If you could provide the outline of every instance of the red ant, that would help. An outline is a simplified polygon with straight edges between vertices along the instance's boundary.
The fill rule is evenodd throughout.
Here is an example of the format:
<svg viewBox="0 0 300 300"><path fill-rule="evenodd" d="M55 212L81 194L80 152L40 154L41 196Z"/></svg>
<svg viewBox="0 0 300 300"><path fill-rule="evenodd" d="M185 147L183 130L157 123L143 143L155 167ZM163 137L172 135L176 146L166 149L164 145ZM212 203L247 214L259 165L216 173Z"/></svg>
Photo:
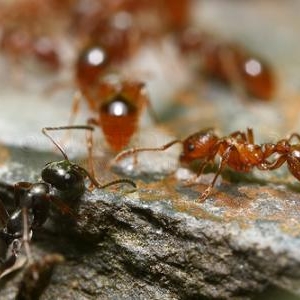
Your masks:
<svg viewBox="0 0 300 300"><path fill-rule="evenodd" d="M193 29L186 29L179 38L179 43L183 53L191 53L193 57L201 61L201 66L204 73L209 76L231 85L239 91L241 88L248 94L262 100L271 100L275 91L275 78L274 73L271 67L259 57L236 44L218 41L217 39L206 34Z"/></svg>
<svg viewBox="0 0 300 300"><path fill-rule="evenodd" d="M300 181L300 148L299 144L293 145L290 144L291 139L295 137L300 140L299 134L294 134L288 139L283 139L276 144L266 143L268 144L256 145L254 142L253 130L248 128L246 132L236 131L225 137L218 137L212 129L203 130L191 135L183 140L175 140L157 148L134 148L120 153L116 156L115 161L119 161L127 156L144 151L163 151L177 143L183 144L183 151L180 157L180 162L185 163L189 163L195 160L200 160L201 164L197 173L197 178L201 175L207 165L213 162L218 154L220 159L217 171L212 181L199 198L200 201L204 201L209 196L216 181L225 166L227 166L236 171L241 172L249 172L255 167L261 170L272 170L278 168L286 161L290 172ZM267 160L273 155L275 155L275 160L271 162Z"/></svg>
<svg viewBox="0 0 300 300"><path fill-rule="evenodd" d="M76 76L78 81L84 80L85 75L84 70L88 73L88 68L94 69L88 74L88 78L94 74L93 79L100 74L103 75L103 71L108 72L113 66L121 63L133 56L136 50L149 38L155 38L156 41L163 35L164 31L177 31L186 26L189 14L190 1L182 0L175 1L169 0L156 0L152 1L146 0L137 1L127 0L119 1L107 1L107 3L99 5L95 4L90 9L77 7L77 11L73 17L75 21L73 30L77 31L79 36L83 35L82 39L86 41L87 45L82 51L76 65ZM101 57L103 58L96 68L95 63L88 59L91 57ZM83 83L89 82L87 78ZM96 74L96 69L100 72Z"/></svg>
<svg viewBox="0 0 300 300"><path fill-rule="evenodd" d="M0 27L1 34L0 43L0 48L5 53L14 61L18 63L24 61L24 58L33 57L51 70L57 71L61 66L61 62L56 43L53 37L52 26L49 20L55 21L60 19L61 13L67 11L68 5L62 5L56 0L41 1L33 0L23 0L12 3L0 3L0 18L1 16Z"/></svg>
<svg viewBox="0 0 300 300"><path fill-rule="evenodd" d="M151 105L145 89L145 83L138 81L132 81L126 80L113 82L109 80L101 80L94 85L81 90L85 99L87 100L90 110L98 114L98 118L89 118L88 123L101 127L105 137L111 149L117 152L124 148L128 144L138 125L139 118L144 107L147 106L152 117L156 121L156 117ZM72 111L72 117L78 109L78 103L79 97L75 98Z"/></svg>

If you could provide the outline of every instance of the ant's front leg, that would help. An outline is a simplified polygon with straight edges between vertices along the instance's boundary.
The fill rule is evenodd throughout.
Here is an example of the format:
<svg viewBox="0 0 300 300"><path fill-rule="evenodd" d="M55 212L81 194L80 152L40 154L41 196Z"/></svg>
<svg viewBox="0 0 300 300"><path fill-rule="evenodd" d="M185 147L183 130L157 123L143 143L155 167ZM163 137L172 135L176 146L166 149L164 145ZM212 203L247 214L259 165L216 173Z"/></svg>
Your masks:
<svg viewBox="0 0 300 300"><path fill-rule="evenodd" d="M145 91L143 91L143 93L141 97L144 99L142 99L145 104L146 107L150 117L151 117L151 118L156 124L159 123L159 118L158 118L156 113L150 100L148 96L148 95L145 94Z"/></svg>
<svg viewBox="0 0 300 300"><path fill-rule="evenodd" d="M93 152L94 144L93 133L90 131L88 131L86 137L87 148L88 154L88 169L90 174L94 179L95 177L94 163ZM91 126L99 126L100 122L101 121L93 118L89 118L87 122L88 125ZM91 181L90 189L91 188L93 188L93 185Z"/></svg>
<svg viewBox="0 0 300 300"><path fill-rule="evenodd" d="M228 161L229 157L235 146L232 145L228 147L221 157L217 172L216 173L212 181L202 194L200 195L199 200L201 202L205 201L210 194L215 184L218 177L219 176L226 165Z"/></svg>

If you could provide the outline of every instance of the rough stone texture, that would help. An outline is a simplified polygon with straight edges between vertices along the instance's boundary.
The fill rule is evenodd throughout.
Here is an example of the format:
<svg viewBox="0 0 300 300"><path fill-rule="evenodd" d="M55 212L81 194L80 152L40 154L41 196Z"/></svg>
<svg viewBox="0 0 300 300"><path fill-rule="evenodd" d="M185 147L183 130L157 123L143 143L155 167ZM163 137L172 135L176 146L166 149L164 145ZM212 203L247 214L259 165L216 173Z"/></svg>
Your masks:
<svg viewBox="0 0 300 300"><path fill-rule="evenodd" d="M207 299L248 299L271 287L289 291L295 295L282 294L279 299L297 299L296 295L300 295L300 258L299 253L300 241L299 194L284 187L244 182L233 184L221 180L213 195L204 204L194 202L200 190L204 188L203 184L187 187L171 175L162 180L155 180L149 177L147 182L137 181L139 187L137 191L131 191L125 186L118 191L104 191L96 190L86 193L79 208L76 222L72 219L54 214L52 219L42 228L36 231L32 243L32 251L37 258L50 253L59 253L65 256L65 262L57 266L42 299ZM4 170L0 176L8 182L37 178L38 170L29 172L21 163L9 164L10 175ZM0 298L13 299L22 278L22 271L4 281L0 293ZM41 154L40 159L36 159L37 166L45 157ZM208 181L212 176L208 174L203 177ZM32 153L32 157L39 158L36 154Z"/></svg>

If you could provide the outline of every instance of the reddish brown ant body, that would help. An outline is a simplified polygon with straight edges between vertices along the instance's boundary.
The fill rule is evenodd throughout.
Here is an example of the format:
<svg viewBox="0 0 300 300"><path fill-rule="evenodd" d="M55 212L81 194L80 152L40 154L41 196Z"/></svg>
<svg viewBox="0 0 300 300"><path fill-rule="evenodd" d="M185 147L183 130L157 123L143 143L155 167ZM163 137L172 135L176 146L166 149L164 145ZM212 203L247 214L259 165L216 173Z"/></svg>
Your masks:
<svg viewBox="0 0 300 300"><path fill-rule="evenodd" d="M88 123L101 127L105 137L111 149L117 152L124 148L129 142L132 136L136 131L139 119L144 106L147 105L150 110L149 112L155 117L153 112L147 95L144 87L144 83L137 81L126 81L126 80L114 82L107 80L102 80L92 88L85 91L84 96L88 103L90 109L98 115L98 118L89 118Z"/></svg>
<svg viewBox="0 0 300 300"><path fill-rule="evenodd" d="M56 33L54 29L58 27L58 23L62 25L63 22L56 21L66 19L66 14L70 6L70 1L66 1L62 4L55 0L38 1L36 0L19 0L21 1L5 2L0 3L0 15L1 19L0 24L0 49L13 61L19 64L29 58L33 58L49 69L55 71L61 67L61 60L57 42L54 37ZM55 28L53 25L54 19L56 23Z"/></svg>
<svg viewBox="0 0 300 300"><path fill-rule="evenodd" d="M113 54L116 53L109 48L100 46L100 44L92 44L81 53L76 64L76 82L83 97L87 102L90 110L98 115L98 117L89 119L89 123L101 127L105 137L111 149L116 152L122 150L129 142L132 136L136 131L139 118L144 107L147 106L152 117L156 120L155 116L148 97L145 92L145 84L141 81L114 78L107 76L113 69L115 64L121 59ZM78 101L74 101L72 116L78 109Z"/></svg>
<svg viewBox="0 0 300 300"><path fill-rule="evenodd" d="M191 29L186 29L179 38L180 47L183 53L189 53L200 61L203 72L208 76L221 81L227 84L232 85L238 89L242 89L249 95L265 101L271 100L275 92L275 79L274 72L270 66L256 55L248 51L239 45L220 41L210 35Z"/></svg>
<svg viewBox="0 0 300 300"><path fill-rule="evenodd" d="M286 161L291 173L300 181L300 148L299 144L291 145L291 139L296 138L300 141L300 135L296 134L292 134L290 138L282 140L275 144L268 143L259 145L254 143L254 138L252 129L247 129L247 132L236 131L227 136L219 138L212 129L207 129L191 135L183 140L176 140L157 148L135 148L124 151L117 155L115 159L117 161L133 154L144 151L163 151L177 143L183 144L183 151L180 157L180 162L185 163L189 163L195 160L200 160L201 164L196 176L200 176L207 165L213 162L217 155L220 157L218 168L213 180L199 198L202 201L206 199L210 193L218 177L226 165L237 172L249 172L255 167L261 170L273 170L278 168ZM272 161L268 160L274 155Z"/></svg>

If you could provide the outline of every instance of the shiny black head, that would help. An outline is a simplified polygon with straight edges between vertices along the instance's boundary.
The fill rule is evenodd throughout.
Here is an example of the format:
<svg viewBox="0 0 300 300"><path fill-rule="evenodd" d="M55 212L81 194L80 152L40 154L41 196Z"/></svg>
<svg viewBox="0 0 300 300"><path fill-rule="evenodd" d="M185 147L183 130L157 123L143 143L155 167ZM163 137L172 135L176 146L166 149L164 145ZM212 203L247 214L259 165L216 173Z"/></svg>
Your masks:
<svg viewBox="0 0 300 300"><path fill-rule="evenodd" d="M83 171L83 169L77 165L72 163L66 159L61 161L48 163L43 169L41 174L43 181L51 185L52 188L54 188L54 195L65 201L71 200L75 200L81 197L85 190L85 186L84 182L86 175Z"/></svg>

